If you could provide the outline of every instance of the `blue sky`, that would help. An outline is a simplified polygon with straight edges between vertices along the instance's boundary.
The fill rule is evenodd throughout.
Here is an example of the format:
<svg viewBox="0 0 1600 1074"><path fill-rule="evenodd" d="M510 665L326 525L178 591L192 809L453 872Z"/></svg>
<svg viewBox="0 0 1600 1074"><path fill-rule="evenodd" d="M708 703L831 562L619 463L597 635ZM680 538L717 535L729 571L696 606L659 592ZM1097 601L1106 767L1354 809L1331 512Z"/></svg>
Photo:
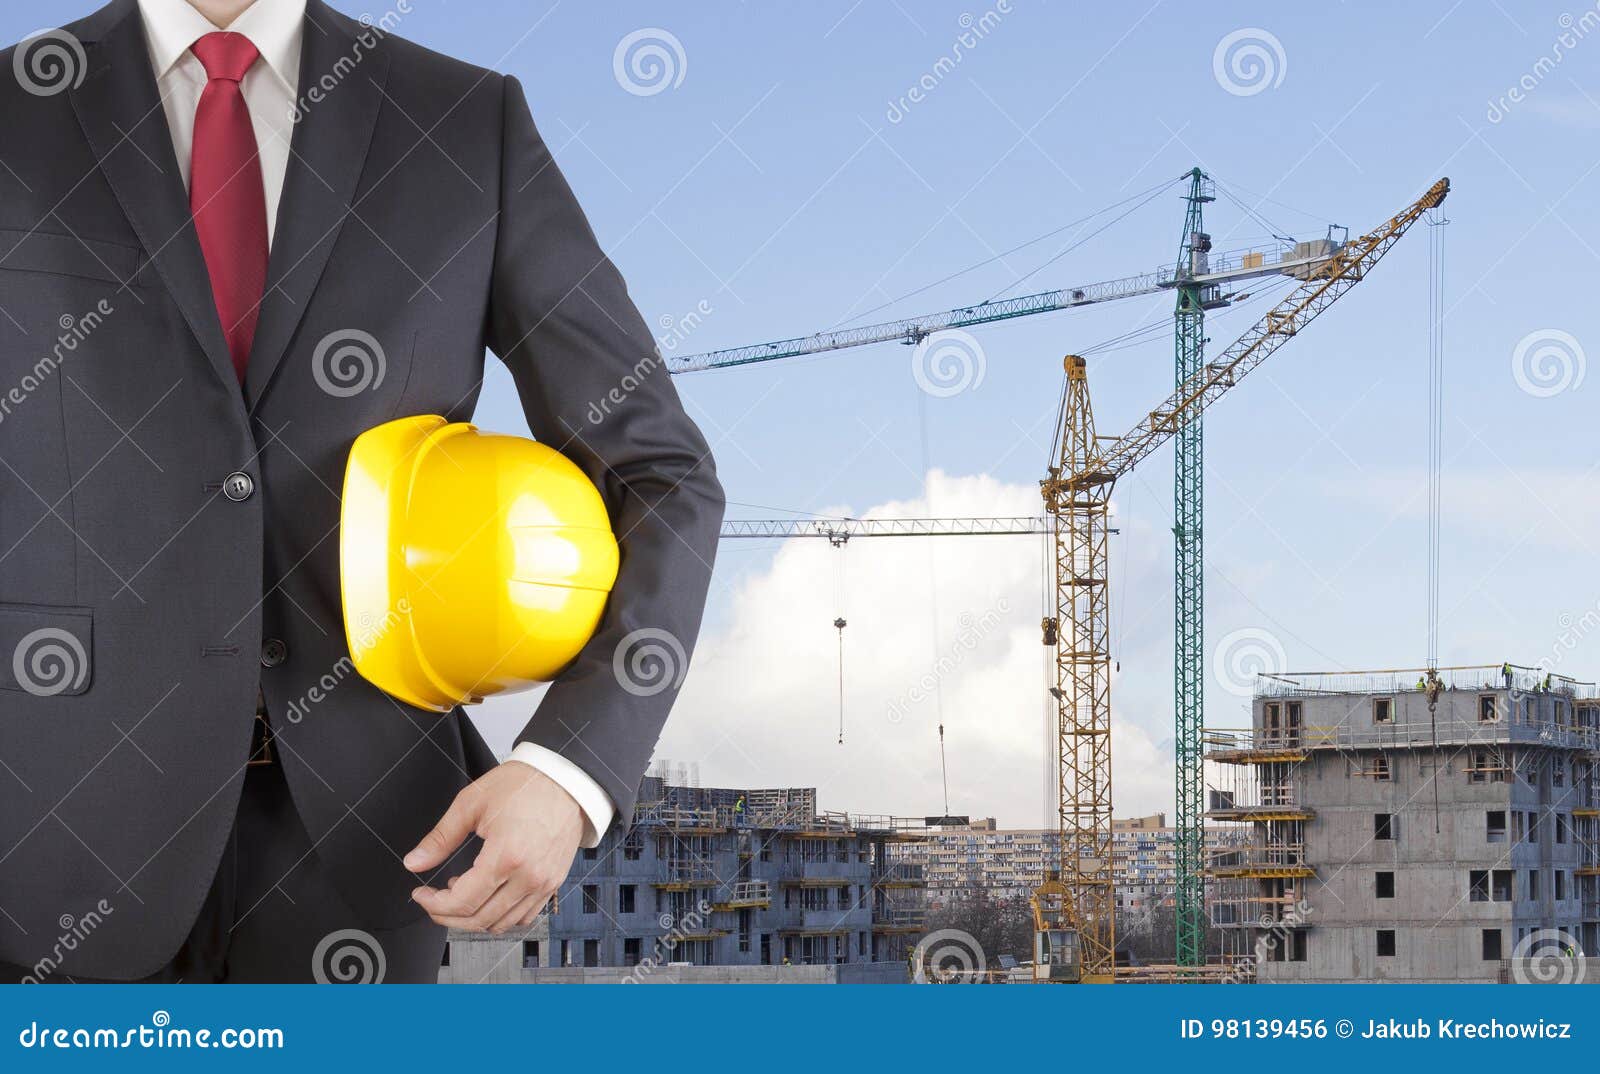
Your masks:
<svg viewBox="0 0 1600 1074"><path fill-rule="evenodd" d="M1600 10L1576 3L1131 4L863 2L677 4L413 1L397 32L433 48L519 76L546 137L651 324L709 308L678 353L797 335L845 321L1200 165L1276 227L1299 237L1374 227L1441 175L1452 178L1445 243L1447 357L1441 657L1445 664L1550 660L1582 680L1600 675L1600 639L1583 626L1597 606L1594 403L1584 347L1600 353L1594 286L1600 243L1591 208L1600 200ZM829 808L917 814L942 810L935 724L948 727L952 809L1032 825L1042 814L1038 542L1010 538L829 549L729 546L719 563L704 644L660 753L699 764L703 781L819 785ZM1418 666L1424 659L1428 249L1419 226L1360 287L1207 415L1208 653L1230 637L1281 670ZM779 512L1032 512L1060 386L1060 358L1165 314L1171 302L1159 296L981 329L983 382L946 399L922 393L898 344L678 379L681 393L711 439L735 516ZM1170 808L1170 447L1118 484L1114 572L1119 813ZM1048 240L877 311L874 320L969 304L1013 287L1031 291L1148 271L1174 257L1183 214L1175 189L1042 269L1066 237ZM1102 432L1121 432L1171 388L1169 338L1091 358L1090 379ZM627 92L613 69L618 42L639 29L666 30L679 45L670 86L649 95ZM1213 54L1236 31L1264 47L1270 69L1258 93L1229 92ZM997 11L988 33L920 100L893 118L894 103L956 48L963 15ZM1268 230L1225 199L1208 207L1208 226L1223 249L1265 240ZM0 30L8 40L89 9L66 2L5 7ZM478 413L485 426L524 430L508 379L495 372ZM1213 672L1208 685L1208 723L1239 725L1248 703ZM847 611L846 745L838 745L835 611ZM1221 349L1264 308L1259 304L1212 319L1210 350ZM950 653L961 654L932 692L915 689L920 676ZM488 723L508 727L527 706L492 707ZM1002 626L960 644L1003 601ZM1566 363L1527 363L1550 340ZM380 15L392 5L340 3L342 11Z"/></svg>

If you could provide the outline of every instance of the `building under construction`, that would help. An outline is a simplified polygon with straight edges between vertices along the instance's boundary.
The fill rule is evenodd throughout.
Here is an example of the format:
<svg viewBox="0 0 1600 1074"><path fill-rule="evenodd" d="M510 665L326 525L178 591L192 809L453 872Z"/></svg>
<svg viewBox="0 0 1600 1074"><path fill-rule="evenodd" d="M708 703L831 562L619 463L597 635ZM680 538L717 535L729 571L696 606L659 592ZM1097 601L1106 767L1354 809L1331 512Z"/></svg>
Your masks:
<svg viewBox="0 0 1600 1074"><path fill-rule="evenodd" d="M1577 959L1600 946L1600 697L1592 686L1530 669L1496 666L1439 670L1441 689L1430 692L1423 672L1262 676L1248 732L1207 732L1207 760L1213 763L1208 816L1249 832L1245 845L1213 849L1208 862L1212 919L1230 934L1229 955L1253 965L1260 981L1493 981L1507 979L1514 962L1542 953Z"/></svg>
<svg viewBox="0 0 1600 1074"><path fill-rule="evenodd" d="M644 779L632 826L608 833L598 847L582 851L561 890L537 961L547 967L624 967L681 963L703 966L836 965L892 961L902 968L925 923L922 870L905 852L925 839L924 820L818 811L815 788L779 789L707 788L677 785L652 775Z"/></svg>

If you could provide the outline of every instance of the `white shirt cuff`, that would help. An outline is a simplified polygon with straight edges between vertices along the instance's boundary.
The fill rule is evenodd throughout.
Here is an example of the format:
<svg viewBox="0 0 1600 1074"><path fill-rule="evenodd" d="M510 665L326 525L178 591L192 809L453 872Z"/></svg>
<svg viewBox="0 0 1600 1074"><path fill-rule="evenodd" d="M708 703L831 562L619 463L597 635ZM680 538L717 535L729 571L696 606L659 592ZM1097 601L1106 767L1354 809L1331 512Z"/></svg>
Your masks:
<svg viewBox="0 0 1600 1074"><path fill-rule="evenodd" d="M597 847L615 815L615 806L607 793L596 781L578 766L563 756L545 747L529 742L517 743L507 760L523 763L541 772L572 796L579 806L585 825L581 846L587 848Z"/></svg>

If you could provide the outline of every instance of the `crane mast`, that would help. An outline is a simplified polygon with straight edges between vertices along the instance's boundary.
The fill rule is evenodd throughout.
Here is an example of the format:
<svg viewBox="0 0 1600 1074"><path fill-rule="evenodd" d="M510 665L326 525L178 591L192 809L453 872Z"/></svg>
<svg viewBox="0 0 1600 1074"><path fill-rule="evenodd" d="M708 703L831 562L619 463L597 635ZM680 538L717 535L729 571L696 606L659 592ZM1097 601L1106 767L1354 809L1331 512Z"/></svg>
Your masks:
<svg viewBox="0 0 1600 1074"><path fill-rule="evenodd" d="M1176 430L1174 464L1174 733L1176 776L1175 861L1176 964L1182 968L1203 964L1204 879L1203 874L1203 769L1201 739L1204 705L1203 425L1200 412L1185 410ZM1204 231L1203 205L1216 199L1211 181L1196 167L1191 174L1185 222L1177 261L1178 281L1174 322L1175 388L1197 374L1204 361L1205 293L1196 279L1207 274L1211 237Z"/></svg>
<svg viewBox="0 0 1600 1074"><path fill-rule="evenodd" d="M1109 610L1106 563L1110 496L1115 476L1102 469L1083 358L1072 354L1065 359L1066 384L1058 426L1059 459L1040 486L1046 510L1056 521L1053 617L1063 628L1057 636L1053 695L1057 702L1059 883L1065 886L1064 898L1057 898L1055 933L1075 933L1079 980L1109 980L1115 968L1115 904L1111 785ZM1064 947L1059 941L1048 946L1052 951Z"/></svg>
<svg viewBox="0 0 1600 1074"><path fill-rule="evenodd" d="M1071 354L1065 360L1066 378L1058 427L1058 455L1041 487L1046 512L1056 521L1055 622L1046 619L1046 637L1056 633L1056 697L1060 781L1058 867L1034 896L1036 927L1051 938L1036 940L1036 951L1067 949L1079 952L1074 978L1047 975L1040 979L1108 981L1115 977L1114 860L1110 750L1111 725L1105 536L1111 494L1116 480L1168 440L1198 429L1202 412L1360 281L1419 218L1442 202L1449 192L1449 179L1439 179L1421 197L1373 231L1343 245L1322 264L1306 271L1297 286L1213 361L1200 360L1163 403L1124 436L1110 440L1096 435L1083 358ZM1199 677L1204 673L1200 652L1192 651L1193 666L1179 666L1180 685L1186 675L1194 677L1196 705L1193 743L1178 742L1180 765L1187 745L1200 749ZM1196 756L1193 776L1197 825L1203 774ZM1185 245L1200 234L1198 209L1192 202L1193 226L1185 226ZM1200 855L1192 883L1203 885L1203 829L1198 829ZM1202 961L1184 962L1180 945L1178 968L1197 973ZM1180 802L1186 789L1180 767ZM1196 951L1202 933L1196 921Z"/></svg>

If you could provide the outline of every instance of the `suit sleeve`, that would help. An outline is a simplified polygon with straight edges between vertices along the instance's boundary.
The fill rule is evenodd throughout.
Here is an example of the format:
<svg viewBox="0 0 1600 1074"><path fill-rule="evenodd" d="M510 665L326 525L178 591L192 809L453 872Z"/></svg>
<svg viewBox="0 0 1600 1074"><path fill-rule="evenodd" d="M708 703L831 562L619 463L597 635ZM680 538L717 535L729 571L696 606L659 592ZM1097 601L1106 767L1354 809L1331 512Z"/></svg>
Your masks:
<svg viewBox="0 0 1600 1074"><path fill-rule="evenodd" d="M593 481L605 500L621 550L619 573L599 629L572 665L552 685L518 739L552 750L591 775L613 800L622 826L629 824L636 794L687 667L702 616L725 503L708 444L683 407L651 335L533 123L522 89L514 78L505 78L500 214L489 311L488 343L512 373L533 436L571 458Z"/></svg>

